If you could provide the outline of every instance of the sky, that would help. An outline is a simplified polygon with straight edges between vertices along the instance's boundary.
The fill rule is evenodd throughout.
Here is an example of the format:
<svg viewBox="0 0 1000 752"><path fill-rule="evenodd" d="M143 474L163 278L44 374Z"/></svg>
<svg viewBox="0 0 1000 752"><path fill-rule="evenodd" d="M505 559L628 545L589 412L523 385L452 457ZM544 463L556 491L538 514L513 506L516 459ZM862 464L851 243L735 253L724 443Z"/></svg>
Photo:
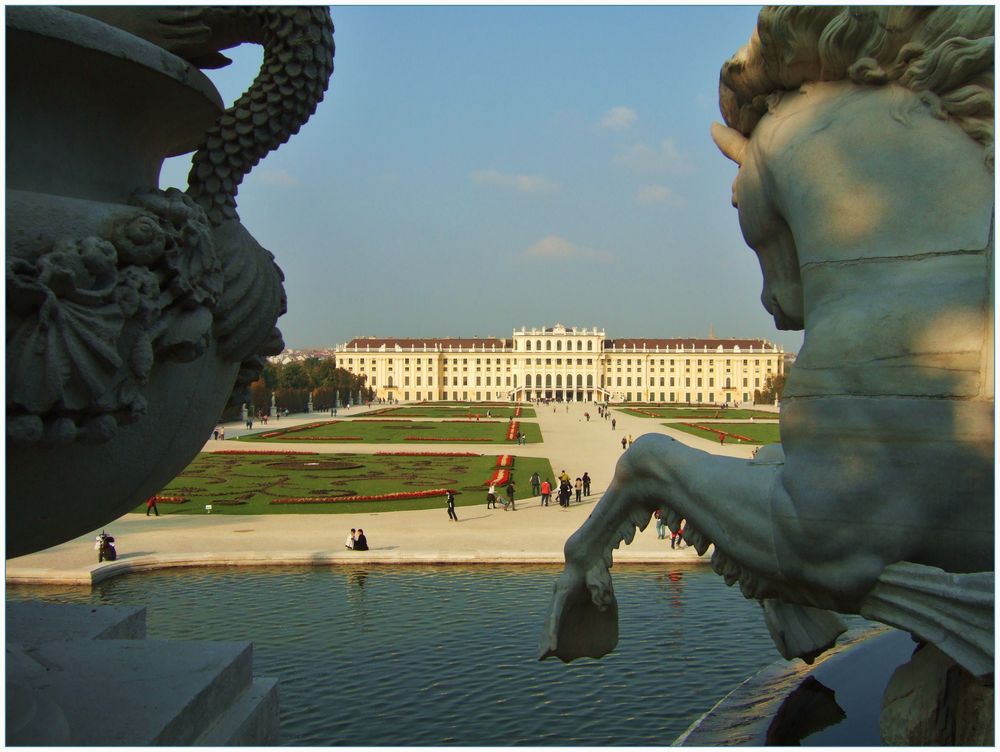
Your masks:
<svg viewBox="0 0 1000 752"><path fill-rule="evenodd" d="M708 132L718 114L717 91L720 66L751 36L759 6L333 6L336 52L330 88L314 116L292 140L267 157L244 180L237 199L242 223L274 255L285 276L289 311L278 322L289 348L328 347L359 337L509 337L513 329L554 325L603 328L609 338L644 337L761 337L797 352L802 333L778 331L759 301L761 279L756 257L744 242L730 200L736 167L717 151ZM208 73L228 105L249 85L261 62L260 48L246 45L226 53L235 63ZM161 187L185 187L189 157L167 160L161 174Z"/></svg>

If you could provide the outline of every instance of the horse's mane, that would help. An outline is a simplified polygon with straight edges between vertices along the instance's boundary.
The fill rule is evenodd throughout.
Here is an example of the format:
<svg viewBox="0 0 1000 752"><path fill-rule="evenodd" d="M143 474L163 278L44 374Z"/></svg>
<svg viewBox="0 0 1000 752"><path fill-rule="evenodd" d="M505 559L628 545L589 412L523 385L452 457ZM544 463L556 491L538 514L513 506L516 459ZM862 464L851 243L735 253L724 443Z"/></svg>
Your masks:
<svg viewBox="0 0 1000 752"><path fill-rule="evenodd" d="M727 124L748 136L768 108L774 106L784 92L796 90L808 82L850 80L859 85L879 85L895 83L920 94L920 100L934 117L952 120L986 149L986 164L992 168L994 141L994 12L993 6L893 7L853 7L785 6L763 8L751 40L723 65L720 78L720 109Z"/></svg>

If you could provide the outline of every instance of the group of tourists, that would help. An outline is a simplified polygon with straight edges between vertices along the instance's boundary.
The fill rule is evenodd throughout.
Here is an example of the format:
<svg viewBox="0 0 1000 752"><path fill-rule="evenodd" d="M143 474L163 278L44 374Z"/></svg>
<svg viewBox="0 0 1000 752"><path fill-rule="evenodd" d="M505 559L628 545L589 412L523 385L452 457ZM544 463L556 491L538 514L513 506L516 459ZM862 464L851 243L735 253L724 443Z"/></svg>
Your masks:
<svg viewBox="0 0 1000 752"><path fill-rule="evenodd" d="M558 477L559 485L557 491L557 498L560 506L567 509L574 494L576 502L581 503L583 496L590 496L591 479L587 471L573 481L564 469ZM553 489L553 485L550 479L541 480L537 472L531 476L532 493L541 497L541 506L550 506Z"/></svg>
<svg viewBox="0 0 1000 752"><path fill-rule="evenodd" d="M359 528L357 529L352 528L345 542L345 547L350 550L363 551L369 550L368 542L363 530Z"/></svg>

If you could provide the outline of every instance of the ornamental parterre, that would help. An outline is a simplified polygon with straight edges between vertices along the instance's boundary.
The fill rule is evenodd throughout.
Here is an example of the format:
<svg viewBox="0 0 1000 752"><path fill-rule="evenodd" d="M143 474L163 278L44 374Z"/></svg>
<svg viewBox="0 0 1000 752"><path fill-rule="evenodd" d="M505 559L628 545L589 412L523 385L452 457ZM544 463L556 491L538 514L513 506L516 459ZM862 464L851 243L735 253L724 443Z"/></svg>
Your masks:
<svg viewBox="0 0 1000 752"><path fill-rule="evenodd" d="M269 504L293 504L330 503L366 501L379 501L412 499L443 495L448 494L448 489L430 489L430 490L371 495L357 495L334 497L294 497L274 499Z"/></svg>
<svg viewBox="0 0 1000 752"><path fill-rule="evenodd" d="M314 455L318 454L317 452L301 450L219 450L210 453L214 454L241 455Z"/></svg>

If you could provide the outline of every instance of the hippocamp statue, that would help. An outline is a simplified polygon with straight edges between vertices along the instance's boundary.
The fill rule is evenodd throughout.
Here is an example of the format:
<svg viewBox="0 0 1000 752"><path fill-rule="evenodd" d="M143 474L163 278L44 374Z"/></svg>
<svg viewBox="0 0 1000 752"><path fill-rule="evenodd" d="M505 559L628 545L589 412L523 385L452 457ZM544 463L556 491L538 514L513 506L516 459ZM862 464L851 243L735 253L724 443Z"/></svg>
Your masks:
<svg viewBox="0 0 1000 752"><path fill-rule="evenodd" d="M844 627L834 612L856 614L900 628L937 647L977 677L993 673L994 528L993 343L993 7L889 8L782 7L763 9L751 40L722 68L719 99L727 126L713 125L715 143L740 167L732 191L742 233L759 258L764 280L762 302L780 329L805 329L804 343L785 387L780 418L783 445L764 449L752 461L708 455L660 434L643 435L620 459L610 486L586 523L569 538L545 629L540 657L601 657L617 643L617 607L611 580L612 549L645 527L657 509L673 531L686 518L685 538L701 555L713 544L712 567L730 585L738 582L744 597L759 600L770 632L783 657L811 660L831 646Z"/></svg>
<svg viewBox="0 0 1000 752"><path fill-rule="evenodd" d="M6 15L9 62L8 108L12 113L6 179L7 296L6 309L7 556L17 556L60 543L110 522L161 488L194 457L230 397L237 405L270 356L284 348L276 323L286 306L282 272L236 215L236 195L242 180L263 157L297 133L323 99L333 68L333 25L326 7L165 7L77 6L11 9ZM201 68L215 68L230 62L219 53L244 41L264 46L263 66L248 90L227 110ZM187 190L157 188L163 159L195 150Z"/></svg>

